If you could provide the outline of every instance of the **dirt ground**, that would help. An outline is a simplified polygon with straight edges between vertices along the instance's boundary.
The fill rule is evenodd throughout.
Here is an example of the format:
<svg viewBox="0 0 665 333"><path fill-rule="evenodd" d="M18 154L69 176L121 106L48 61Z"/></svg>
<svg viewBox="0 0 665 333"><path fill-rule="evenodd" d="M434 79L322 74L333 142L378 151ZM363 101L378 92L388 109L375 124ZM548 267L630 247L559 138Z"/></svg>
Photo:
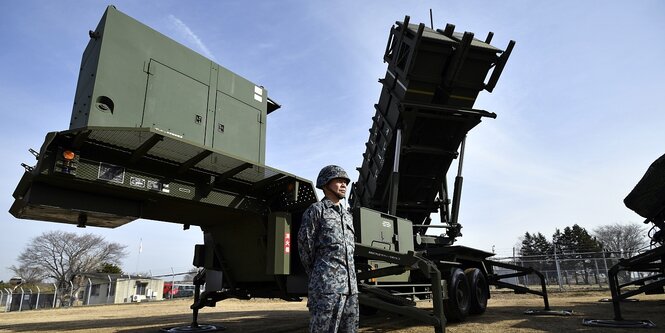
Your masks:
<svg viewBox="0 0 665 333"><path fill-rule="evenodd" d="M191 322L190 299L169 301L96 306L0 313L0 332L157 332L162 328L187 325ZM591 328L582 325L582 318L612 319L612 304L597 302L601 298L608 297L609 292L567 292L550 294L551 308L557 310L573 310L573 316L543 316L525 315L524 311L530 309L543 309L542 299L532 295L516 295L511 293L493 292L486 314L470 317L463 323L450 323L445 330L452 333L510 332L634 332L636 329ZM213 324L225 326L227 332L307 332L308 314L305 301L292 303L276 300L259 299L250 301L226 300L218 303L217 307L202 309L199 318L199 324ZM622 303L622 313L626 319L649 319L658 326L654 329L636 331L665 332L665 295L638 295L639 302ZM406 332L410 333L433 332L432 327L422 325L407 318L380 312L372 317L361 316L361 332L370 333L395 332ZM419 302L420 307L431 307L431 303Z"/></svg>

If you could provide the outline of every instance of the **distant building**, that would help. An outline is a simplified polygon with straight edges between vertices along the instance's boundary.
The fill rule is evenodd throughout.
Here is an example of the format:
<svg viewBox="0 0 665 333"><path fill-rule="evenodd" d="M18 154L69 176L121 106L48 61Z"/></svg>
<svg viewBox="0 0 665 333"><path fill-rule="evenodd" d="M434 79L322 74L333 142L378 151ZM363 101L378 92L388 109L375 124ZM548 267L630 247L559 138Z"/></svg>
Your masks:
<svg viewBox="0 0 665 333"><path fill-rule="evenodd" d="M163 300L164 281L157 278L115 274L97 273L86 273L81 275L83 288L79 293L79 300L85 305L122 303Z"/></svg>

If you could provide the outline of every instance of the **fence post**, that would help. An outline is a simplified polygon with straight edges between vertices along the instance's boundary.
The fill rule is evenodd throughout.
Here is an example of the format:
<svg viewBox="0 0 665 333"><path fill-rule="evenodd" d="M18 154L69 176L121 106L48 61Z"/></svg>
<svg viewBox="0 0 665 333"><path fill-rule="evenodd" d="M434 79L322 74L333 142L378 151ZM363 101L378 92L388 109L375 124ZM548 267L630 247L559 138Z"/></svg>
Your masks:
<svg viewBox="0 0 665 333"><path fill-rule="evenodd" d="M19 312L23 311L22 310L22 307L24 295L25 293L23 287L20 287L21 292L21 296L19 304Z"/></svg>
<svg viewBox="0 0 665 333"><path fill-rule="evenodd" d="M28 305L28 308L30 311L31 307L31 303L33 292L31 288L28 288L28 290L30 294Z"/></svg>
<svg viewBox="0 0 665 333"><path fill-rule="evenodd" d="M556 249L556 245L553 246L554 250L554 257L556 266L558 281L560 291L563 291L562 279L560 269L560 267L557 255Z"/></svg>
<svg viewBox="0 0 665 333"><path fill-rule="evenodd" d="M58 289L56 284L54 283L53 282L54 288L54 292L53 299L52 308L54 308L56 307L57 297Z"/></svg>
<svg viewBox="0 0 665 333"><path fill-rule="evenodd" d="M107 290L107 298L106 303L108 304L110 297L110 293L112 285L112 280L110 276L111 275L107 275L108 281L109 279L109 284ZM116 287L116 293L117 291L117 285Z"/></svg>
<svg viewBox="0 0 665 333"><path fill-rule="evenodd" d="M90 301L91 293L92 283L90 278L88 278L88 293L86 303L86 305L90 305Z"/></svg>
<svg viewBox="0 0 665 333"><path fill-rule="evenodd" d="M72 281L69 281L70 287L70 298L69 307L72 307L74 302L73 299L73 285Z"/></svg>
<svg viewBox="0 0 665 333"><path fill-rule="evenodd" d="M609 284L609 273L608 269L606 256L605 254L605 250L604 248L602 252L603 258L603 260L606 273L606 280Z"/></svg>
<svg viewBox="0 0 665 333"><path fill-rule="evenodd" d="M36 287L38 290L36 301L35 309L39 309L39 300L41 292L40 288L38 287L40 286L36 286Z"/></svg>
<svg viewBox="0 0 665 333"><path fill-rule="evenodd" d="M7 312L9 311L9 306L12 295L11 290L4 288L4 289L8 294L7 299L6 297L5 312Z"/></svg>
<svg viewBox="0 0 665 333"><path fill-rule="evenodd" d="M8 312L12 296L12 291L7 288L4 288L4 289L8 294L8 295L5 301L6 301L5 306L5 312Z"/></svg>
<svg viewBox="0 0 665 333"><path fill-rule="evenodd" d="M5 309L5 312L8 312L9 310L8 308L9 300L11 297L11 291L9 289L5 288L3 288L3 291L6 292L7 295L4 300L5 301L4 305Z"/></svg>
<svg viewBox="0 0 665 333"><path fill-rule="evenodd" d="M594 262L596 270L596 281L601 289L602 287L602 285L600 281L601 281L598 276L599 274L599 269L598 264L596 259L594 259Z"/></svg>
<svg viewBox="0 0 665 333"><path fill-rule="evenodd" d="M11 310L11 303L13 296L13 290L9 289L10 288L5 288L6 292L7 290L8 296L6 302L6 311L4 312L7 312Z"/></svg>

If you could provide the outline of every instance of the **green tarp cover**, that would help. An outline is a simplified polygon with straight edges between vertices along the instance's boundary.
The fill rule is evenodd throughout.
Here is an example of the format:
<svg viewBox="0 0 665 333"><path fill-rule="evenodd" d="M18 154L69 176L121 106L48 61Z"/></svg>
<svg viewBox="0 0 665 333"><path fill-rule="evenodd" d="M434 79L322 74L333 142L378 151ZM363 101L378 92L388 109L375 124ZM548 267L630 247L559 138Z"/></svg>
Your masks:
<svg viewBox="0 0 665 333"><path fill-rule="evenodd" d="M627 196L624 200L624 204L630 209L634 211L644 218L651 219L656 218L660 215L662 216L665 205L665 154L651 164L645 174L632 191Z"/></svg>

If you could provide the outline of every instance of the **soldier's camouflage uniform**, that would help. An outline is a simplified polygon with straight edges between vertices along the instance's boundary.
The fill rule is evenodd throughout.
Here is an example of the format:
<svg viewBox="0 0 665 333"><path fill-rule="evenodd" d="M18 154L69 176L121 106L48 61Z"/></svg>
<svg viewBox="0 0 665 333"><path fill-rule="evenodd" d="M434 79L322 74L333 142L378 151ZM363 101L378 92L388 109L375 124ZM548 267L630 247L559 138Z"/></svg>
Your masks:
<svg viewBox="0 0 665 333"><path fill-rule="evenodd" d="M354 260L354 232L352 216L348 210L343 208L341 204L335 206L331 200L325 198L319 202L312 204L304 213L298 235L298 247L301 260L309 277L308 292L308 307L311 315L310 324L310 332L357 332L358 326L358 293Z"/></svg>

